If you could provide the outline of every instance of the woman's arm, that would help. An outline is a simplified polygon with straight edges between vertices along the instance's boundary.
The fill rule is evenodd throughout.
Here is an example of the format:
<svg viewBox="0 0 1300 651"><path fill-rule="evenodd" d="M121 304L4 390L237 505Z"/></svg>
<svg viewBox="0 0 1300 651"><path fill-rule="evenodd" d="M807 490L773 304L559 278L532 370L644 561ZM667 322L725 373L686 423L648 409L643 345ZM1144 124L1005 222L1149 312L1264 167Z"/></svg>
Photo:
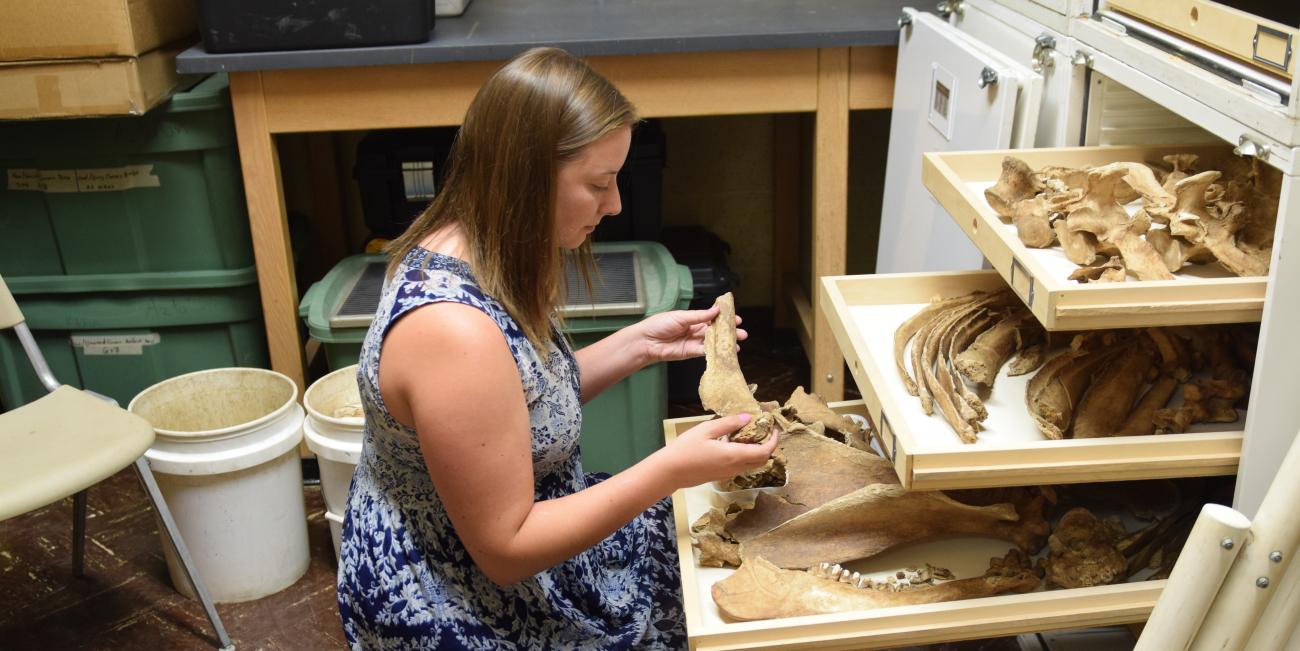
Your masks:
<svg viewBox="0 0 1300 651"><path fill-rule="evenodd" d="M650 363L685 359L704 355L703 338L708 325L717 316L718 308L712 307L705 310L679 310L657 314L625 328L575 353L581 373L583 404L587 403L609 387ZM742 329L737 329L737 341L744 341L748 334ZM737 316L735 324L740 325L741 319Z"/></svg>
<svg viewBox="0 0 1300 651"><path fill-rule="evenodd" d="M613 385L652 362L644 340L637 330L638 323L619 330L604 338L575 352L575 357L579 366L582 389L581 402L585 404Z"/></svg>
<svg viewBox="0 0 1300 651"><path fill-rule="evenodd" d="M534 502L530 424L518 371L499 330L487 316L472 307L446 303L417 309L395 324L386 339L380 369L380 387L394 417L415 427L429 474L460 538L481 570L501 586L520 581L563 561L596 544L676 488L730 476L765 462L775 445L775 435L764 445L747 445L717 440L744 424L740 417L716 420L692 429L670 445L628 470L583 491L556 499Z"/></svg>

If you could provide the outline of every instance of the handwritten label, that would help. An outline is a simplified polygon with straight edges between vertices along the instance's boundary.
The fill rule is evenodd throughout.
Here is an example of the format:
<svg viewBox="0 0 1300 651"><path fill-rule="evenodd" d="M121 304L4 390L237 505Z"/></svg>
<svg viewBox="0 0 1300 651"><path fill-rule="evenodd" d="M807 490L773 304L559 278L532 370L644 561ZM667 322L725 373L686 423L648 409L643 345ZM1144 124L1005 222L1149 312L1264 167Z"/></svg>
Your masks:
<svg viewBox="0 0 1300 651"><path fill-rule="evenodd" d="M75 347L82 348L85 355L90 356L125 355L142 355L144 346L157 345L161 340L160 335L156 333L126 335L75 335L71 337L71 344Z"/></svg>
<svg viewBox="0 0 1300 651"><path fill-rule="evenodd" d="M69 193L119 191L135 188L160 187L160 179L154 174L152 163L109 168L51 170L31 169L8 169L7 188L12 191L33 191L51 193Z"/></svg>

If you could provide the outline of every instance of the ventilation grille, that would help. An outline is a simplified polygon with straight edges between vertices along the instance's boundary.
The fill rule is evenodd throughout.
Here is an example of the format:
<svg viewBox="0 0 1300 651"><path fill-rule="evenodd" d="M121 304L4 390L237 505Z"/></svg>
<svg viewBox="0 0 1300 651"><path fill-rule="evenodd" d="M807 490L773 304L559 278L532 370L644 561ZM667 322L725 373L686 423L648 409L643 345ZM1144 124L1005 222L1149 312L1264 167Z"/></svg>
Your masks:
<svg viewBox="0 0 1300 651"><path fill-rule="evenodd" d="M377 311L381 295L386 269L386 261L375 261L367 264L352 282L339 306L329 320L330 328L368 327Z"/></svg>
<svg viewBox="0 0 1300 651"><path fill-rule="evenodd" d="M644 291L638 251L597 252L593 255L596 269L591 277L594 293L588 288L574 259L566 259L564 302L559 312L565 317L574 317L643 315L646 310Z"/></svg>
<svg viewBox="0 0 1300 651"><path fill-rule="evenodd" d="M1101 95L1098 137L1098 145L1169 144L1180 144L1221 142L1218 138L1160 105L1111 79L1098 75L1101 81L1100 88Z"/></svg>

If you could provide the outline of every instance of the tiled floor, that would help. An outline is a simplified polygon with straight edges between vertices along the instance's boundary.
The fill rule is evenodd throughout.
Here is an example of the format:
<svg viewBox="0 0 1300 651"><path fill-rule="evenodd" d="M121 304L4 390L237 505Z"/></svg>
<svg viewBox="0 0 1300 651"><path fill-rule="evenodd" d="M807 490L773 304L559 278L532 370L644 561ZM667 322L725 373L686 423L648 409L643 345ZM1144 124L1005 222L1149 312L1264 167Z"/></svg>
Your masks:
<svg viewBox="0 0 1300 651"><path fill-rule="evenodd" d="M161 544L146 494L129 469L92 488L89 497L85 578L73 578L70 567L71 499L0 523L0 649L44 650L103 649L211 649L216 641L199 605L173 591L161 551ZM306 486L311 563L304 576L287 590L253 602L218 605L218 610L238 649L334 649L344 647L334 594L335 562L318 486ZM748 318L755 337L743 346L742 359L747 378L759 384L759 399L785 399L796 385L807 381L808 365L793 336L769 337L752 325L762 318ZM1012 651L1018 648L1012 638L939 646L934 649L973 651ZM699 415L699 404L672 404L670 416Z"/></svg>

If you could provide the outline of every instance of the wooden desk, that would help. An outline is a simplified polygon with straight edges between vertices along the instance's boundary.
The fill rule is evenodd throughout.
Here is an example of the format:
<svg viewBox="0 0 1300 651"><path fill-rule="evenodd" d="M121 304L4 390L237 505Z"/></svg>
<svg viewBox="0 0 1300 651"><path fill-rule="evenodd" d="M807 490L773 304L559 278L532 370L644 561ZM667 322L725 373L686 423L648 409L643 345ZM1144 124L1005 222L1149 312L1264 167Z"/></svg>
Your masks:
<svg viewBox="0 0 1300 651"><path fill-rule="evenodd" d="M430 43L413 46L333 51L210 55L197 46L179 57L180 72L229 71L243 176L272 367L304 385L304 362L297 315L299 296L294 279L282 182L274 140L276 134L458 125L480 84L508 57L535 45L556 44L584 57L627 95L644 117L814 113L811 262L814 277L845 273L849 110L889 108L892 98L897 15L904 2L837 2L826 0L717 1L700 6L689 0L665 0L649 5L628 0L567 0L544 4L549 22L539 24L521 19L521 12L534 11L525 0L477 0L461 19L439 20ZM832 401L843 396L842 360L816 294L789 280L796 267L786 255L775 267L777 301L788 295L794 303L800 335L811 361L813 389ZM774 187L777 234L798 233L798 182Z"/></svg>

